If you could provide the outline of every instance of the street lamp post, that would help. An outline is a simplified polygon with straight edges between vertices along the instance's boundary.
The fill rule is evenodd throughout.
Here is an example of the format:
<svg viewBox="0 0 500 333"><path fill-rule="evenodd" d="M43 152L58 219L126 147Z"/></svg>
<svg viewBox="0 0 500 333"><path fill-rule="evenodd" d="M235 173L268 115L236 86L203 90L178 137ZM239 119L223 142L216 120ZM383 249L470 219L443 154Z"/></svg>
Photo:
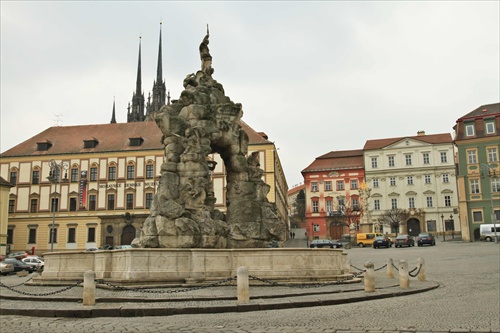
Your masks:
<svg viewBox="0 0 500 333"><path fill-rule="evenodd" d="M56 198L57 192L57 184L59 183L61 189L61 177L62 171L68 169L68 165L62 162L58 164L55 160L49 161L50 172L47 178L50 182L54 184L54 192L52 202L52 223L50 235L50 239L51 247L50 252L53 252L54 245L55 239L55 218L57 207L57 202ZM67 178L67 175L64 176Z"/></svg>
<svg viewBox="0 0 500 333"><path fill-rule="evenodd" d="M455 232L454 223L453 214L450 214L450 219L452 227L452 239L454 239L454 230Z"/></svg>
<svg viewBox="0 0 500 333"><path fill-rule="evenodd" d="M490 198L491 204L490 202L491 208L491 223L493 223L494 234L495 239L495 243L499 243L496 227L496 219L494 211L493 194L493 178L497 177L494 169L491 165L484 163L483 162L480 166L483 171L487 173L489 178L490 178Z"/></svg>
<svg viewBox="0 0 500 333"><path fill-rule="evenodd" d="M444 216L442 213L441 215L443 230L443 241L445 241L445 229Z"/></svg>

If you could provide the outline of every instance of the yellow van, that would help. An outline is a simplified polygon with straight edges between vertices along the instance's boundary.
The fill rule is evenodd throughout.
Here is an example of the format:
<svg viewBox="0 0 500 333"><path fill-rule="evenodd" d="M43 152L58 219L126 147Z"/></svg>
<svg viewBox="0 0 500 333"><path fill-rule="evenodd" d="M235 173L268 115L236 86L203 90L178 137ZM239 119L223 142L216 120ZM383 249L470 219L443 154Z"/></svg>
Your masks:
<svg viewBox="0 0 500 333"><path fill-rule="evenodd" d="M370 246L373 244L375 237L379 236L383 236L383 234L377 233L360 233L356 235L356 242L359 247Z"/></svg>

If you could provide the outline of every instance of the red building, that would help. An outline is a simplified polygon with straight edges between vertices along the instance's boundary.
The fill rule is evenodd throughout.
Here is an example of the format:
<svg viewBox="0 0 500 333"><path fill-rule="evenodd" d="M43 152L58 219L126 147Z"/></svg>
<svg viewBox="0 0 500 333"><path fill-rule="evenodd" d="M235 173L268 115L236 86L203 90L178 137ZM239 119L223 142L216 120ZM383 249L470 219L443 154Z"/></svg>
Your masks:
<svg viewBox="0 0 500 333"><path fill-rule="evenodd" d="M352 233L359 229L359 225L363 214L363 206L361 201L360 190L364 180L364 167L363 150L347 150L330 152L318 157L306 168L301 172L304 178L306 201L306 220L307 236L308 240L317 239L339 239L344 234Z"/></svg>

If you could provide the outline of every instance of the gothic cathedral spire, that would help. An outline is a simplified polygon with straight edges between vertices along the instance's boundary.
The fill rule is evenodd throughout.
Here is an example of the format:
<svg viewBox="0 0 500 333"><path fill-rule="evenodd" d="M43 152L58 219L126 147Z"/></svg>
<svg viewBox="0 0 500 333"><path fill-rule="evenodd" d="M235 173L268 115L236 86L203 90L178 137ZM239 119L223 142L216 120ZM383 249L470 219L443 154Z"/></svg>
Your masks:
<svg viewBox="0 0 500 333"><path fill-rule="evenodd" d="M152 114L159 111L161 107L165 105L166 95L166 89L165 82L162 75L162 24L160 21L160 29L159 44L158 55L157 72L156 79L153 84L152 93L152 102L148 99L146 120L152 120Z"/></svg>
<svg viewBox="0 0 500 333"><path fill-rule="evenodd" d="M116 123L115 110L115 99L113 102L112 117L110 124L111 122L111 124Z"/></svg>
<svg viewBox="0 0 500 333"><path fill-rule="evenodd" d="M136 90L133 94L131 111L130 108L128 112L127 122L137 122L144 121L145 116L144 113L144 108L145 102L144 95L142 91L141 68L141 36L140 38L139 49L138 64L136 86Z"/></svg>

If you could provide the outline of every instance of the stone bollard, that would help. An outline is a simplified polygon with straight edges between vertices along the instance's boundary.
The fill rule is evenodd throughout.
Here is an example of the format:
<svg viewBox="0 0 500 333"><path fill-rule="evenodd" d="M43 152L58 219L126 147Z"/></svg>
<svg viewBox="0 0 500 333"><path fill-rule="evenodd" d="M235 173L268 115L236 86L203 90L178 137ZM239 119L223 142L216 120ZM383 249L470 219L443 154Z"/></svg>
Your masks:
<svg viewBox="0 0 500 333"><path fill-rule="evenodd" d="M364 265L365 269L364 280L364 284L365 292L374 292L375 290L375 277L374 264L370 262L366 262Z"/></svg>
<svg viewBox="0 0 500 333"><path fill-rule="evenodd" d="M250 296L249 287L249 276L247 268L243 266L237 268L237 302L240 303L248 303L249 301Z"/></svg>
<svg viewBox="0 0 500 333"><path fill-rule="evenodd" d="M393 263L393 259L389 258L388 260L387 258L387 276L388 278L392 278L396 277L394 275Z"/></svg>
<svg viewBox="0 0 500 333"><path fill-rule="evenodd" d="M343 256L343 263L345 274L347 274L351 273L351 261L346 258L348 256Z"/></svg>
<svg viewBox="0 0 500 333"><path fill-rule="evenodd" d="M96 293L95 275L94 271L89 270L84 273L83 295L83 305L95 305Z"/></svg>
<svg viewBox="0 0 500 333"><path fill-rule="evenodd" d="M418 258L417 263L420 268L418 275L417 274L418 281L426 281L425 263L423 258Z"/></svg>
<svg viewBox="0 0 500 333"><path fill-rule="evenodd" d="M399 276L400 288L405 289L409 288L410 280L409 282L409 277L408 264L406 260L400 260L399 265Z"/></svg>

